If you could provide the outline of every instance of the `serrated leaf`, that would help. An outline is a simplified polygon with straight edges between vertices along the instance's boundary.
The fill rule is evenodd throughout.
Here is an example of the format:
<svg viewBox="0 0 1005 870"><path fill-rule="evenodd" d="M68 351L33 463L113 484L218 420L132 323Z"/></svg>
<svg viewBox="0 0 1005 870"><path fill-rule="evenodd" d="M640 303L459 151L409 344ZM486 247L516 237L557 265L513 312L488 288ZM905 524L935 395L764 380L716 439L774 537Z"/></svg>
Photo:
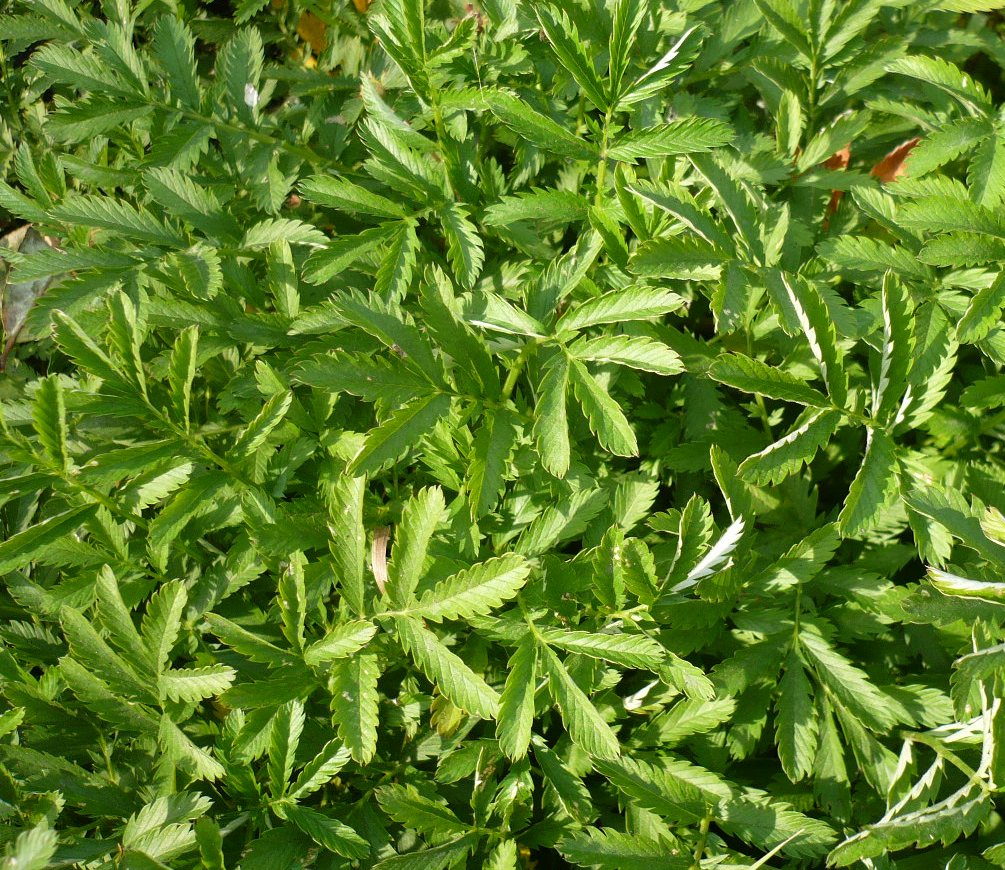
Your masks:
<svg viewBox="0 0 1005 870"><path fill-rule="evenodd" d="M304 651L304 661L309 666L316 667L337 659L349 657L365 646L372 638L376 632L376 626L366 620L354 620L335 627L326 633L325 637L308 646Z"/></svg>
<svg viewBox="0 0 1005 870"><path fill-rule="evenodd" d="M782 768L791 781L797 782L812 773L817 746L817 721L811 686L805 674L801 660L795 652L790 652L786 662L784 674L779 683L779 693L776 703L776 733L775 737Z"/></svg>
<svg viewBox="0 0 1005 870"><path fill-rule="evenodd" d="M615 335L592 338L579 338L568 347L570 355L580 360L604 363L613 363L668 376L684 372L684 365L677 353L670 347L655 340L640 336Z"/></svg>
<svg viewBox="0 0 1005 870"><path fill-rule="evenodd" d="M634 456L638 454L638 445L635 433L619 405L613 400L608 392L579 360L571 359L569 369L569 379L581 408L589 423L591 429L604 449L619 456Z"/></svg>
<svg viewBox="0 0 1005 870"><path fill-rule="evenodd" d="M537 111L507 91L485 91L485 100L492 113L506 126L525 139L543 149L572 159L591 160L597 159L598 153L590 143L568 131L565 127Z"/></svg>
<svg viewBox="0 0 1005 870"><path fill-rule="evenodd" d="M830 403L827 398L803 381L781 369L769 366L755 359L739 354L729 354L717 357L709 369L709 376L715 380L740 390L772 398L820 408L830 408Z"/></svg>
<svg viewBox="0 0 1005 870"><path fill-rule="evenodd" d="M552 358L548 365L538 391L538 401L535 408L533 432L542 463L546 469L557 477L564 477L570 465L570 446L567 413L566 395L569 378L569 360L563 353Z"/></svg>
<svg viewBox="0 0 1005 870"><path fill-rule="evenodd" d="M876 522L883 507L896 486L898 463L894 442L885 432L871 428L863 461L853 481L838 520L842 536L854 536L865 532Z"/></svg>
<svg viewBox="0 0 1005 870"><path fill-rule="evenodd" d="M450 397L444 394L435 394L417 399L403 406L383 423L368 434L361 449L353 459L349 471L354 475L374 473L398 457L411 447L443 417L448 413L450 406Z"/></svg>
<svg viewBox="0 0 1005 870"><path fill-rule="evenodd" d="M430 487L419 491L411 496L402 509L402 518L397 530L389 568L388 596L392 604L401 608L409 606L422 575L430 541L437 527L445 518L446 510L442 490L438 487Z"/></svg>
<svg viewBox="0 0 1005 870"><path fill-rule="evenodd" d="M501 749L510 759L517 761L525 756L531 739L535 707L534 703L537 675L537 642L529 632L523 639L509 660L507 677L500 699L499 714L496 726L496 734Z"/></svg>
<svg viewBox="0 0 1005 870"><path fill-rule="evenodd" d="M591 58L587 52L575 26L564 10L544 6L536 9L538 21L552 48L562 65L573 77L586 97L601 111L608 110L608 102L605 90Z"/></svg>
<svg viewBox="0 0 1005 870"><path fill-rule="evenodd" d="M237 673L233 668L223 665L210 665L194 668L185 668L167 671L159 677L161 696L171 701L187 703L200 702L207 698L222 694L236 679Z"/></svg>
<svg viewBox="0 0 1005 870"><path fill-rule="evenodd" d="M523 557L512 553L487 560L454 574L427 591L411 609L422 618L436 622L452 619L467 619L476 615L484 615L516 595L528 578L532 565Z"/></svg>
<svg viewBox="0 0 1005 870"><path fill-rule="evenodd" d="M383 196L345 179L328 176L316 175L303 180L299 186L301 194L309 201L345 212L384 218L397 218L405 216L405 212L401 205Z"/></svg>
<svg viewBox="0 0 1005 870"><path fill-rule="evenodd" d="M349 658L336 660L332 665L331 680L331 711L340 736L356 762L360 764L367 764L376 752L378 721L378 701L377 682L380 675L377 657L369 653L360 653Z"/></svg>
<svg viewBox="0 0 1005 870"><path fill-rule="evenodd" d="M292 701L281 705L272 721L268 747L268 763L269 791L273 799L280 799L286 794L298 746L305 722L305 712L302 702Z"/></svg>
<svg viewBox="0 0 1005 870"><path fill-rule="evenodd" d="M388 785L380 788L376 793L376 798L382 809L390 818L407 828L415 830L428 836L441 836L460 835L466 833L469 829L447 806L419 793L415 787L410 785Z"/></svg>
<svg viewBox="0 0 1005 870"><path fill-rule="evenodd" d="M708 151L729 144L735 135L726 123L710 118L693 117L677 119L667 124L627 132L616 139L608 151L608 155L614 159L632 161L642 158L655 158Z"/></svg>
<svg viewBox="0 0 1005 870"><path fill-rule="evenodd" d="M495 719L499 708L499 695L460 658L448 648L418 620L410 617L396 617L394 623L403 647L431 682L458 707L484 719Z"/></svg>
<svg viewBox="0 0 1005 870"><path fill-rule="evenodd" d="M572 740L586 752L598 759L612 759L620 756L620 746L617 736L584 692L574 681L563 663L548 646L539 646L539 660L544 673L548 678L549 689L561 714L563 722Z"/></svg>
<svg viewBox="0 0 1005 870"><path fill-rule="evenodd" d="M596 325L654 318L679 309L685 303L681 296L670 291L644 287L638 287L625 290L613 291L578 304L560 317L556 325L557 331L573 331Z"/></svg>
<svg viewBox="0 0 1005 870"><path fill-rule="evenodd" d="M319 811L284 801L278 808L283 816L318 844L331 852L349 859L361 859L370 854L370 844L351 827Z"/></svg>
<svg viewBox="0 0 1005 870"><path fill-rule="evenodd" d="M608 868L612 870L650 870L655 866L672 870L685 870L693 866L689 857L681 854L680 848L673 844L639 834L628 834L609 829L587 828L583 834L561 840L556 848L570 862L578 866Z"/></svg>
<svg viewBox="0 0 1005 870"><path fill-rule="evenodd" d="M483 243L466 210L461 206L453 202L449 202L440 209L438 213L447 243L447 255L459 283L466 288L471 288L481 271L484 260Z"/></svg>

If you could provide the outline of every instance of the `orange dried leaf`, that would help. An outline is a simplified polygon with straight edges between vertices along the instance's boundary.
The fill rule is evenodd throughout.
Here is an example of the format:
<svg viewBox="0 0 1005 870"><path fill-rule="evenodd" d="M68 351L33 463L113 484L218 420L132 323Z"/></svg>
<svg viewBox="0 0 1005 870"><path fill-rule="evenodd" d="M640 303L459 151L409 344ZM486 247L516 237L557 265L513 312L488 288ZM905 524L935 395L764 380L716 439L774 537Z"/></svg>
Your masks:
<svg viewBox="0 0 1005 870"><path fill-rule="evenodd" d="M839 170L843 170L847 168L850 161L851 152L850 143L834 154L824 162L824 166L829 169ZM837 190L832 192L825 214L823 222L823 229L826 231L829 225L830 218L836 211L843 196L843 191Z"/></svg>
<svg viewBox="0 0 1005 870"><path fill-rule="evenodd" d="M352 0L354 6L357 12L361 14L365 14L370 4L370 0Z"/></svg>
<svg viewBox="0 0 1005 870"><path fill-rule="evenodd" d="M297 27L297 34L308 43L315 54L319 54L327 47L326 24L317 16L309 12L304 12L300 17Z"/></svg>
<svg viewBox="0 0 1005 870"><path fill-rule="evenodd" d="M847 168L850 161L851 149L849 144L832 155L824 164L826 168L839 170Z"/></svg>
<svg viewBox="0 0 1005 870"><path fill-rule="evenodd" d="M903 143L892 150L870 170L872 175L884 183L889 183L906 174L905 161L917 144L921 141L918 136Z"/></svg>

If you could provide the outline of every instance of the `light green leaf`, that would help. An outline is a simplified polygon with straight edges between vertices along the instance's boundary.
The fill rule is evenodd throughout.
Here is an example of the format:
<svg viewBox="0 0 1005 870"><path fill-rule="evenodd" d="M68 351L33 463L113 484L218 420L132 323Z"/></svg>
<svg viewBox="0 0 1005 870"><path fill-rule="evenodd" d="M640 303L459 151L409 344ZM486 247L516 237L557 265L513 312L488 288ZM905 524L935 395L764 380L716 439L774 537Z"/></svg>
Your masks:
<svg viewBox="0 0 1005 870"><path fill-rule="evenodd" d="M340 736L356 762L365 765L371 760L376 750L379 700L377 685L380 674L377 657L369 653L360 653L347 658L333 661L331 673L331 711Z"/></svg>
<svg viewBox="0 0 1005 870"><path fill-rule="evenodd" d="M586 752L598 759L612 759L620 756L620 745L617 736L587 696L571 677L564 664L548 646L539 646L539 659L544 672L547 676L550 692L558 707L570 738Z"/></svg>
<svg viewBox="0 0 1005 870"><path fill-rule="evenodd" d="M417 605L411 608L419 617L436 622L453 619L468 619L476 615L485 615L516 595L529 577L532 565L526 558L515 554L508 554L484 561L454 574L423 594Z"/></svg>
<svg viewBox="0 0 1005 870"><path fill-rule="evenodd" d="M406 651L431 682L457 706L473 715L486 719L495 719L498 713L500 699L497 693L459 657L445 646L432 632L425 628L419 620L409 617L397 617L394 621L398 635Z"/></svg>
<svg viewBox="0 0 1005 870"><path fill-rule="evenodd" d="M634 456L638 454L638 444L634 431L619 405L613 400L608 392L580 361L573 359L570 363L569 371L572 387L591 429L604 449L619 456Z"/></svg>
<svg viewBox="0 0 1005 870"><path fill-rule="evenodd" d="M501 696L496 732L500 747L511 760L517 761L526 755L531 738L535 708L534 700L537 680L537 643L532 634L527 633L509 660L507 678Z"/></svg>

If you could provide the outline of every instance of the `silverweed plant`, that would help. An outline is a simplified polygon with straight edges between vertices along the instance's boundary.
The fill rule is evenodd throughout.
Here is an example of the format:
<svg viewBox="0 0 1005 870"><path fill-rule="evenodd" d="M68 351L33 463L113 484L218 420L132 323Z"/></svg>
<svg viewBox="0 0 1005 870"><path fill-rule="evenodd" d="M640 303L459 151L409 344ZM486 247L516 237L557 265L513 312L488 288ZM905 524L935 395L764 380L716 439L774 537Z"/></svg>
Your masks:
<svg viewBox="0 0 1005 870"><path fill-rule="evenodd" d="M975 0L477 0L8 0L0 17L0 208L4 338L0 387L0 845L4 870L294 870L596 867L614 870L859 867L874 870L980 870L1005 866L1005 577L1005 80L1004 3Z"/></svg>

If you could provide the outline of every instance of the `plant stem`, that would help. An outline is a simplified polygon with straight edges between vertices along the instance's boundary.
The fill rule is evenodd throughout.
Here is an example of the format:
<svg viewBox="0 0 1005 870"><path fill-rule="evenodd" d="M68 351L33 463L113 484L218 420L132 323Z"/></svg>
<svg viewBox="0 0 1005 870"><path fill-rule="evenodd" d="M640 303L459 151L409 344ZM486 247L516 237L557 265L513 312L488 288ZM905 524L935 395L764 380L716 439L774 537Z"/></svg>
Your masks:
<svg viewBox="0 0 1005 870"><path fill-rule="evenodd" d="M707 814L701 821L699 829L699 839L694 854L694 860L692 866L692 870L700 870L701 861L703 857L709 834L710 824L712 819L711 815Z"/></svg>
<svg viewBox="0 0 1005 870"><path fill-rule="evenodd" d="M538 343L536 340L531 340L524 345L508 374L502 389L502 403L505 403L511 396L515 388L518 379L526 363L536 350Z"/></svg>

